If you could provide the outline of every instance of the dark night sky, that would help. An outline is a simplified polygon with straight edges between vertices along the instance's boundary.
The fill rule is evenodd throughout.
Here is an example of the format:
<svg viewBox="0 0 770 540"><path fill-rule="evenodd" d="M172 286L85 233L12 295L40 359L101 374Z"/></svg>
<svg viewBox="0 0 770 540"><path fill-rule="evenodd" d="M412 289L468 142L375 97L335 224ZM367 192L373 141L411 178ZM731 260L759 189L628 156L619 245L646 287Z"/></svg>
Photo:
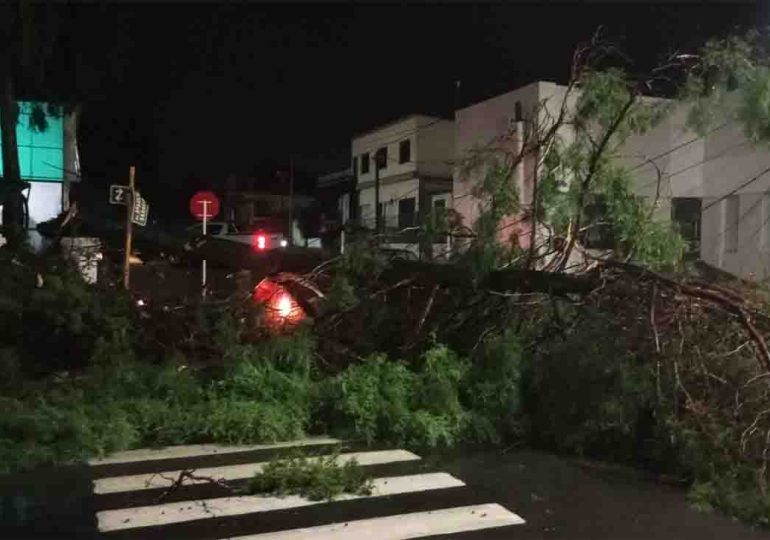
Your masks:
<svg viewBox="0 0 770 540"><path fill-rule="evenodd" d="M299 169L310 176L344 166L351 134L413 112L450 115L454 104L454 80L462 79L462 103L468 104L539 79L564 82L574 46L602 24L643 71L674 49L692 49L709 36L768 23L765 7L752 3L696 4L610 4L605 2L576 5L352 5L172 4L129 4L105 7L78 6L74 20L86 37L79 89L87 98L81 142L84 173L95 184L105 185L123 178L131 160L139 166L138 181L158 209L183 212L189 192L202 185L216 185L230 172L243 174L272 168L294 155Z"/></svg>

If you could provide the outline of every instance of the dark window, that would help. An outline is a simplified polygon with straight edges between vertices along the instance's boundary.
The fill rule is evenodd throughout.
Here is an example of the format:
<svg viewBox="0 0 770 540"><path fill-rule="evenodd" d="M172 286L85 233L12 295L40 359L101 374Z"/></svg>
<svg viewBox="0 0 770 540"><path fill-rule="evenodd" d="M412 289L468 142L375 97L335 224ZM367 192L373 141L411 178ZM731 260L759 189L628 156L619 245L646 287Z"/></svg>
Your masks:
<svg viewBox="0 0 770 540"><path fill-rule="evenodd" d="M697 198L673 198L671 207L672 219L683 239L688 242L689 246L692 251L697 251L700 245L701 231L701 200Z"/></svg>
<svg viewBox="0 0 770 540"><path fill-rule="evenodd" d="M523 114L521 102L517 101L515 104L514 119L517 122L523 121Z"/></svg>
<svg viewBox="0 0 770 540"><path fill-rule="evenodd" d="M611 224L609 220L607 205L603 195L594 195L589 203L585 206L585 224L586 228L582 235L582 242L585 247L591 249L611 249L615 247L614 237Z"/></svg>
<svg viewBox="0 0 770 540"><path fill-rule="evenodd" d="M354 178L358 177L357 176L358 170L357 164L358 166L358 158L355 156L353 156L352 161L352 173Z"/></svg>
<svg viewBox="0 0 770 540"><path fill-rule="evenodd" d="M399 143L399 163L405 163L411 161L411 140L407 139Z"/></svg>
<svg viewBox="0 0 770 540"><path fill-rule="evenodd" d="M400 230L407 227L411 227L415 225L415 213L416 201L414 197L409 198L400 199L398 203L398 226Z"/></svg>
<svg viewBox="0 0 770 540"><path fill-rule="evenodd" d="M433 210L431 218L432 218L433 224L437 231L445 231L448 227L447 201L446 199L442 198L433 200ZM434 238L434 242L441 243L445 243L447 239L446 234L437 234Z"/></svg>
<svg viewBox="0 0 770 540"><path fill-rule="evenodd" d="M360 156L361 164L361 174L367 174L369 171L369 165L370 157L368 153L365 153Z"/></svg>
<svg viewBox="0 0 770 540"><path fill-rule="evenodd" d="M271 213L272 207L269 201L265 200L257 200L252 202L252 215L256 217L269 216Z"/></svg>
<svg viewBox="0 0 770 540"><path fill-rule="evenodd" d="M388 157L388 150L386 146L377 150L376 154L376 158L377 164L378 169L383 169L387 167Z"/></svg>

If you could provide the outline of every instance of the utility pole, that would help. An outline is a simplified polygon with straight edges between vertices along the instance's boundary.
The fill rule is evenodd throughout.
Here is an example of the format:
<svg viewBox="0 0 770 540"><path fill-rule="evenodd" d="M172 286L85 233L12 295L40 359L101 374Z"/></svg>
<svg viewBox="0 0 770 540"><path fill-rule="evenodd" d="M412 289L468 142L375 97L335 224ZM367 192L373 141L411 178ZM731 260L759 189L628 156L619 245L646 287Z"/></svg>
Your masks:
<svg viewBox="0 0 770 540"><path fill-rule="evenodd" d="M379 169L381 152L377 150L374 155L375 181L375 230L377 237L377 242L379 245L380 239L380 235L382 231L382 216L380 204L380 180Z"/></svg>
<svg viewBox="0 0 770 540"><path fill-rule="evenodd" d="M130 261L132 245L132 223L131 219L132 215L134 200L135 178L135 166L130 166L129 171L129 189L126 204L126 220L125 243L124 265L123 274L124 289L129 290L130 278Z"/></svg>
<svg viewBox="0 0 770 540"><path fill-rule="evenodd" d="M289 185L289 206L288 210L289 232L288 245L291 246L293 245L293 212L294 190L294 175L293 158L290 158Z"/></svg>

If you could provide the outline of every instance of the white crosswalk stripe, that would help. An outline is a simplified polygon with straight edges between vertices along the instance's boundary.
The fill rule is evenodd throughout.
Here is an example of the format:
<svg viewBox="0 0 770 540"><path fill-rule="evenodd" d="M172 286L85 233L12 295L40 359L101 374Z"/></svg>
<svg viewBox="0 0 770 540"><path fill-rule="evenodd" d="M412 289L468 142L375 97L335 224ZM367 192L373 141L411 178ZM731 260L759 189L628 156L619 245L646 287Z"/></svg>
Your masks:
<svg viewBox="0 0 770 540"><path fill-rule="evenodd" d="M442 471L425 471L418 455L401 449L343 453L338 455L339 464L354 459L361 465L380 472L374 482L371 495L344 495L332 501L311 501L299 496L280 497L231 494L232 488L212 485L210 479L227 482L243 481L261 470L267 462L266 454L295 447L317 447L337 445L342 442L329 438L313 438L270 445L235 446L193 445L124 452L89 462L94 470L93 488L99 533L133 539L178 538L217 540L225 537L243 540L358 540L398 540L520 525L525 521L518 515L469 489L462 480ZM195 477L176 482L184 470L193 470ZM173 491L162 491L173 486Z"/></svg>
<svg viewBox="0 0 770 540"><path fill-rule="evenodd" d="M170 503L126 509L103 511L97 514L99 530L107 531L182 522L191 520L302 507L326 503L326 501L312 501L299 496L277 497L252 496L226 497ZM383 496L464 486L463 482L446 473L430 473L397 477L379 478L374 480L374 488L370 497ZM353 500L370 496L343 495L336 500Z"/></svg>
<svg viewBox="0 0 770 540"><path fill-rule="evenodd" d="M101 494L169 487L177 480L182 470L160 472L98 479L94 481L94 493ZM203 479L188 478L183 481L184 485L209 482L208 478L225 481L249 478L261 471L266 463L249 463L244 464L195 469L195 475ZM355 459L361 466L404 461L419 460L419 456L404 450L391 450L387 451L342 453L337 460L342 463Z"/></svg>
<svg viewBox="0 0 770 540"><path fill-rule="evenodd" d="M273 444L244 446L203 445L185 445L154 449L141 449L115 453L106 457L89 460L89 465L97 465L127 463L195 457L199 456L228 454L259 450L265 450L298 447L310 447L322 445L338 444L342 441L338 439L323 437L319 437Z"/></svg>
<svg viewBox="0 0 770 540"><path fill-rule="evenodd" d="M434 535L456 533L502 526L523 524L523 519L497 504L485 504L409 514L404 514L301 529L294 529L283 531L237 537L231 540L290 540L294 539L331 540L404 540Z"/></svg>

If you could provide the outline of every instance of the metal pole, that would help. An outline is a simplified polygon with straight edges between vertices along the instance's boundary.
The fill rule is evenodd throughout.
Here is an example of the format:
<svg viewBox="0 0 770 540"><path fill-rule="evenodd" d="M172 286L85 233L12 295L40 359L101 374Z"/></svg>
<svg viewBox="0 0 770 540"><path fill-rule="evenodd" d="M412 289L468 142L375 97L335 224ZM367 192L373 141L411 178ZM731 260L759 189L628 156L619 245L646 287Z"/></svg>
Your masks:
<svg viewBox="0 0 770 540"><path fill-rule="evenodd" d="M345 232L344 227L341 231L340 236L340 254L344 255L345 249Z"/></svg>
<svg viewBox="0 0 770 540"><path fill-rule="evenodd" d="M135 179L135 166L130 166L129 171L129 189L126 210L126 222L125 245L124 263L123 276L124 288L129 291L130 279L130 262L132 242L132 223L131 219L132 215L134 199Z"/></svg>
<svg viewBox="0 0 770 540"><path fill-rule="evenodd" d="M290 158L289 198L289 207L288 211L289 221L289 232L288 245L291 246L293 245L293 208L294 186L294 174L293 159Z"/></svg>
<svg viewBox="0 0 770 540"><path fill-rule="evenodd" d="M204 239L207 235L208 205L211 201L205 200L202 201L203 207L203 225L202 230ZM207 260L203 257L202 264L202 298L205 298L206 294L207 276Z"/></svg>

